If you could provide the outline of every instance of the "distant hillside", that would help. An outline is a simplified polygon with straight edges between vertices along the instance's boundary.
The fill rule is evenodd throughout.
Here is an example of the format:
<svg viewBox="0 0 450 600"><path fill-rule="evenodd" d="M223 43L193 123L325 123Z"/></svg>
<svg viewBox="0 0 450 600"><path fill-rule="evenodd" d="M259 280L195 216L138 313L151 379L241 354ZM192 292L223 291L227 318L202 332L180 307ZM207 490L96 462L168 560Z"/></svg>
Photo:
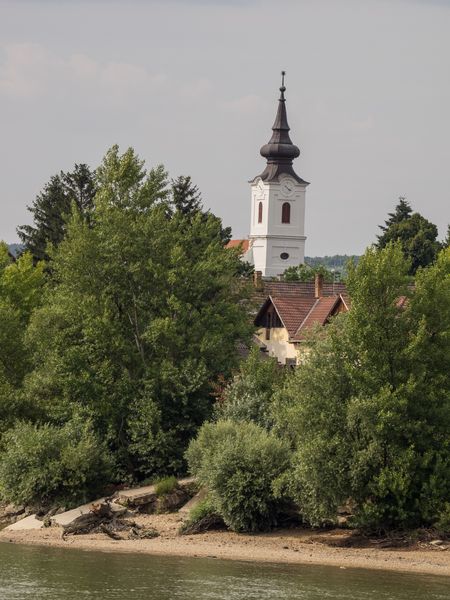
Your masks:
<svg viewBox="0 0 450 600"><path fill-rule="evenodd" d="M360 257L356 255L332 255L334 256L314 257L305 257L305 262L309 265L313 267L319 265L323 265L330 270L334 269L335 270L341 272L345 272L346 263L350 260L354 261L357 263Z"/></svg>

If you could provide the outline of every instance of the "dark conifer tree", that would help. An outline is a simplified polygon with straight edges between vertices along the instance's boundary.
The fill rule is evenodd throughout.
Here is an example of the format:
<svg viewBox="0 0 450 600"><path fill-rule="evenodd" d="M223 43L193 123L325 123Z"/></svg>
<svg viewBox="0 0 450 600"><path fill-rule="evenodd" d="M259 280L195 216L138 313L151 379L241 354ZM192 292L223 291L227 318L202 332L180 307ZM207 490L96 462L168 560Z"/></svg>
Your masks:
<svg viewBox="0 0 450 600"><path fill-rule="evenodd" d="M411 206L404 197L400 197L394 213L389 213L389 219L380 227L382 234L378 236L378 241L376 245L380 249L384 248L391 242L400 241L405 256L410 262L410 274L414 275L419 267L424 267L428 266L434 262L442 245L438 241L438 230L436 226L417 212L413 212Z"/></svg>
<svg viewBox="0 0 450 600"><path fill-rule="evenodd" d="M174 209L179 211L186 215L198 212L198 211L202 210L202 201L201 194L197 186L193 184L190 176L179 176L178 178L172 181L172 202Z"/></svg>
<svg viewBox="0 0 450 600"><path fill-rule="evenodd" d="M66 228L66 221L70 215L73 205L85 219L89 221L96 189L94 174L86 164L76 164L73 171L52 176L50 180L28 209L33 214L33 225L25 225L18 227L17 232L26 250L30 251L36 260L48 260L47 248L48 244L58 246L64 237Z"/></svg>
<svg viewBox="0 0 450 600"><path fill-rule="evenodd" d="M192 181L190 176L180 176L171 182L171 203L174 213L178 211L187 216L201 213L210 218L211 214L209 211L204 211L201 193L196 185ZM230 241L231 237L231 227L221 227L221 235L224 245ZM213 217L218 219L218 217Z"/></svg>

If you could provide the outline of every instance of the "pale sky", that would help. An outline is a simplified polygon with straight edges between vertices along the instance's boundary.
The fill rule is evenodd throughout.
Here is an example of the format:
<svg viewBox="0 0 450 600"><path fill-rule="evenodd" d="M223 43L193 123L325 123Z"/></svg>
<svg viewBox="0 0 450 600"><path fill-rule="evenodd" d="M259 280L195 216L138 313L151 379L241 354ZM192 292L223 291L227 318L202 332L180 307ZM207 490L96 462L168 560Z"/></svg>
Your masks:
<svg viewBox="0 0 450 600"><path fill-rule="evenodd" d="M51 175L84 161L95 168L110 145L133 146L149 167L162 162L173 176L189 174L202 191L204 204L233 228L234 237L245 237L249 231L250 195L248 180L263 171L264 161L258 150L270 138L282 68L286 70L287 106L292 139L302 150L294 165L300 176L310 182L306 202L306 255L361 253L372 241L400 195L406 196L414 208L437 225L443 238L450 215L450 0L439 0L88 0L0 0L0 239L17 242L16 226L30 221L26 208Z"/></svg>

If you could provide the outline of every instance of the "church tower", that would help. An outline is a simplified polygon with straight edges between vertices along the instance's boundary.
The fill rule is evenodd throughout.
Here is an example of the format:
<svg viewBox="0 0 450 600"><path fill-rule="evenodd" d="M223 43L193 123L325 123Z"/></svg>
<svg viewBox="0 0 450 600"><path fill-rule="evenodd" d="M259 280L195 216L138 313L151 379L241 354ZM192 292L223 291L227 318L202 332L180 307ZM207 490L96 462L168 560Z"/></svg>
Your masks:
<svg viewBox="0 0 450 600"><path fill-rule="evenodd" d="M268 161L265 170L251 181L251 212L250 243L255 271L261 271L263 277L270 277L282 274L287 267L296 266L304 262L304 248L306 238L304 234L305 202L305 191L309 184L296 174L293 168L293 160L300 155L300 150L290 139L287 119L284 78L285 73L283 70L276 118L272 128L273 134L268 143L261 147L260 153Z"/></svg>

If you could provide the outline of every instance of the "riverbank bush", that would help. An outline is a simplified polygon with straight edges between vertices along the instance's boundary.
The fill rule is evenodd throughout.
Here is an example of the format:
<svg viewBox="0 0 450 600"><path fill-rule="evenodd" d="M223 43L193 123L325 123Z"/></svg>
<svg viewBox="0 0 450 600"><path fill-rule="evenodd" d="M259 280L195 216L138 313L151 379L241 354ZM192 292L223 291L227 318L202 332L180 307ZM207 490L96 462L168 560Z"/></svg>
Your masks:
<svg viewBox="0 0 450 600"><path fill-rule="evenodd" d="M289 459L289 450L285 443L261 427L251 422L238 423L228 420L203 425L196 439L191 442L186 455L191 472L198 478L200 484L207 487L212 506L230 528L236 531L257 531L269 529L277 523L280 500L274 492L274 483L287 470Z"/></svg>
<svg viewBox="0 0 450 600"><path fill-rule="evenodd" d="M206 497L195 506L193 507L188 516L188 519L184 522L180 528L180 533L183 535L188 535L205 532L211 529L221 529L225 527L222 517L217 512L210 498Z"/></svg>
<svg viewBox="0 0 450 600"><path fill-rule="evenodd" d="M109 454L93 431L91 421L76 417L62 427L46 424L40 426L21 421L5 433L1 440L2 452L0 463L0 498L12 503L36 506L48 506L52 504L73 505L92 499L92 495L98 494L111 475L112 462Z"/></svg>

